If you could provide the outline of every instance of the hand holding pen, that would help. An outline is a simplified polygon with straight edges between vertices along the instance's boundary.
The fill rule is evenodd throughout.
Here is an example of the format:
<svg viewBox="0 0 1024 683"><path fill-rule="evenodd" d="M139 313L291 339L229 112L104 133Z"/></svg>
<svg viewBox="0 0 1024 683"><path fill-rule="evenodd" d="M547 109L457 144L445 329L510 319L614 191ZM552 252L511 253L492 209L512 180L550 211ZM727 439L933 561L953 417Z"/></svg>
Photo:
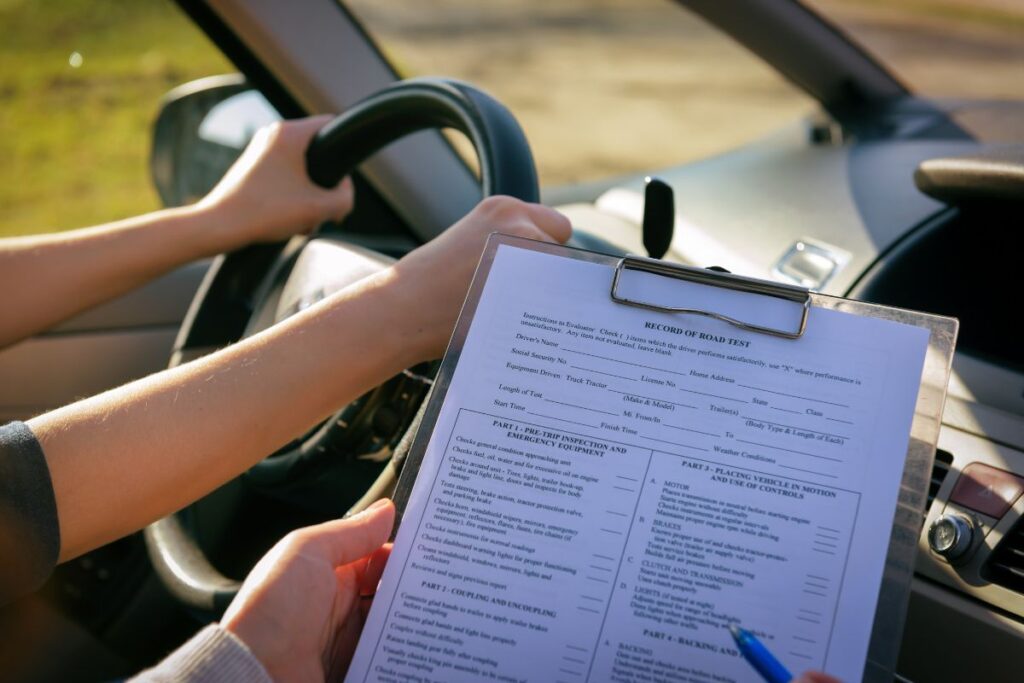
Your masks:
<svg viewBox="0 0 1024 683"><path fill-rule="evenodd" d="M751 633L735 625L729 627L738 649L742 655L762 677L768 683L835 683L841 683L836 679L826 674L818 672L806 672L798 679L794 679L792 675L778 659Z"/></svg>

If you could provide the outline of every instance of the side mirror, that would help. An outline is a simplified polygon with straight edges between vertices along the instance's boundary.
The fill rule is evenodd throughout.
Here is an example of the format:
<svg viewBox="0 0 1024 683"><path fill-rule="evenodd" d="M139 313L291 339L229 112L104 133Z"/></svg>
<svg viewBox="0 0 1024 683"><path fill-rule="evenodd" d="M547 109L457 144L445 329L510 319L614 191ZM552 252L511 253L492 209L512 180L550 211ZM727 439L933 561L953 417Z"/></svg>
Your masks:
<svg viewBox="0 0 1024 683"><path fill-rule="evenodd" d="M170 207L192 203L206 195L216 184L240 155L256 131L263 126L282 118L260 93L249 86L240 74L204 78L178 87L166 95L155 123L150 164L152 177L163 204Z"/></svg>

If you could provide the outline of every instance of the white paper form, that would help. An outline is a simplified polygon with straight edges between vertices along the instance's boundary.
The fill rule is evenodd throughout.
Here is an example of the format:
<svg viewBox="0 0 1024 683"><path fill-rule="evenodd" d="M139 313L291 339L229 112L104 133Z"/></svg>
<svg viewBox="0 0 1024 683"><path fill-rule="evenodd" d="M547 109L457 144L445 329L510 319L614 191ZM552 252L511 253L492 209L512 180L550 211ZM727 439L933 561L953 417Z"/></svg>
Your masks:
<svg viewBox="0 0 1024 683"><path fill-rule="evenodd" d="M647 311L610 302L611 267L501 245L497 251L347 681L755 681L759 678L734 649L727 627L734 622L756 633L791 670L822 669L851 682L862 677L928 336L923 328L814 308L803 338L790 340L746 332L717 320ZM794 313L760 297L634 272L626 284L631 298L671 297L676 305L726 306L734 317L786 325Z"/></svg>

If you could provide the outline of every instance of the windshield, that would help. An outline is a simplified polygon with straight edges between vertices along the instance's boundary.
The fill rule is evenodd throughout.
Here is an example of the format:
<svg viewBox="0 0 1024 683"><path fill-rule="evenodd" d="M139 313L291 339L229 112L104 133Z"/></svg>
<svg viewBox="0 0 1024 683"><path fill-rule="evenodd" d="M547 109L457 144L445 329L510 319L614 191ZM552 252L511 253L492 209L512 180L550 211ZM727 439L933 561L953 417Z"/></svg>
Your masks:
<svg viewBox="0 0 1024 683"><path fill-rule="evenodd" d="M533 149L543 185L581 182L663 167L721 153L790 124L816 109L816 103L739 45L674 2L666 0L487 0L345 0L345 5L356 15L401 76L444 75L467 80L490 92L508 106L524 128Z"/></svg>
<svg viewBox="0 0 1024 683"><path fill-rule="evenodd" d="M915 93L931 97L994 99L1024 99L1024 2L1020 0L802 0L809 6L837 25L876 57Z"/></svg>

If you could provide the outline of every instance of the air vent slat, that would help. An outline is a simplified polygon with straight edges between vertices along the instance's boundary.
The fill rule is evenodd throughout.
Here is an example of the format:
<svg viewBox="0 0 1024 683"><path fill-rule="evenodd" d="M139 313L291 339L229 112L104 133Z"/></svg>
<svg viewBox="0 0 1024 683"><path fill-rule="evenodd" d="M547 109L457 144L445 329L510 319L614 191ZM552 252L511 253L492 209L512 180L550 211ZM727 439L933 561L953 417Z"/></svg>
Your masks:
<svg viewBox="0 0 1024 683"><path fill-rule="evenodd" d="M927 497L926 514L937 495L951 467L953 460L953 455L947 451L937 448Z"/></svg>
<svg viewBox="0 0 1024 683"><path fill-rule="evenodd" d="M993 568L1008 572L1018 577L1024 578L1024 568L1017 567L1000 563L993 563Z"/></svg>
<svg viewBox="0 0 1024 683"><path fill-rule="evenodd" d="M993 583L1024 594L1024 519L1022 519L1007 533L996 547L982 570L983 577Z"/></svg>

